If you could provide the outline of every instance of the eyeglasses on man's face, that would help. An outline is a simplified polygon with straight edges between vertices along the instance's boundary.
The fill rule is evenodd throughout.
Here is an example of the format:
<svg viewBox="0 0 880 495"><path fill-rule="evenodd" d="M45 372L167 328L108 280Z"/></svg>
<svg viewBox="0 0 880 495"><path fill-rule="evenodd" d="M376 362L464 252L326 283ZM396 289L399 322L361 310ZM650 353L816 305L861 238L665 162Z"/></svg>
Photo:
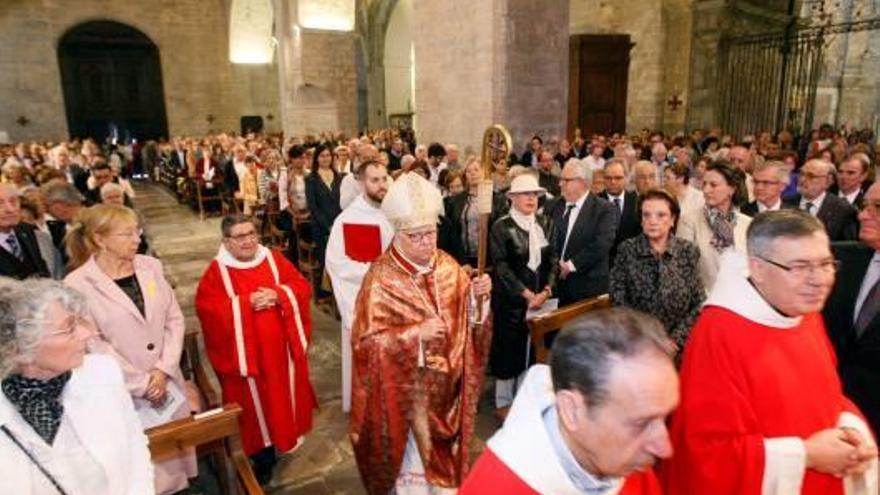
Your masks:
<svg viewBox="0 0 880 495"><path fill-rule="evenodd" d="M436 240L437 230L428 230L430 231L414 232L401 232L410 242L415 243L422 243L426 241L431 241Z"/></svg>
<svg viewBox="0 0 880 495"><path fill-rule="evenodd" d="M256 231L250 231L248 232L230 236L227 236L227 238L232 240L235 242L240 243L245 242L249 240L255 240L258 236Z"/></svg>
<svg viewBox="0 0 880 495"><path fill-rule="evenodd" d="M778 262L762 256L755 257L771 265L789 273L797 277L805 277L810 274L815 272L824 275L835 273L839 270L840 262L834 259L827 259L812 263L804 261L796 261L789 264Z"/></svg>

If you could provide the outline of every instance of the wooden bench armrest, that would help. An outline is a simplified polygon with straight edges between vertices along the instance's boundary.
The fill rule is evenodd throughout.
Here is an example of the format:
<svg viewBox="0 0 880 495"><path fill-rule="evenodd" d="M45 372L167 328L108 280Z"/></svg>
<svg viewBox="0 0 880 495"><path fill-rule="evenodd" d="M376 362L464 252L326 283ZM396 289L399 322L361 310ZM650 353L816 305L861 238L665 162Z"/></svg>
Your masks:
<svg viewBox="0 0 880 495"><path fill-rule="evenodd" d="M208 371L199 351L198 338L200 332L194 331L185 333L185 348L195 383L199 391L204 397L206 409L211 409L221 407L222 403L220 394L215 387Z"/></svg>
<svg viewBox="0 0 880 495"><path fill-rule="evenodd" d="M532 343L535 349L537 363L547 363L548 350L544 344L544 338L547 333L560 329L567 322L588 312L610 307L611 303L609 294L604 294L597 297L585 300L559 308L553 311L527 321Z"/></svg>

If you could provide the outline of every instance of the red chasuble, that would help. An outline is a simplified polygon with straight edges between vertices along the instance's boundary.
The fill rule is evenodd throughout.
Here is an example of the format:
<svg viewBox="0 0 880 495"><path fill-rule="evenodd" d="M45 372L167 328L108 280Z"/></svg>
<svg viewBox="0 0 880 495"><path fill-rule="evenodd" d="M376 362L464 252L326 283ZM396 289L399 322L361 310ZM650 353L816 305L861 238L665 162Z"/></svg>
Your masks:
<svg viewBox="0 0 880 495"><path fill-rule="evenodd" d="M221 384L224 403L237 403L244 409L240 421L242 442L246 454L251 455L272 444L280 452L290 451L312 427L312 412L317 403L309 378L307 350L311 338L310 303L310 288L308 282L284 256L262 247L253 263L237 263L224 249L210 265L201 279L196 295L196 308L201 324L207 353ZM250 307L250 294L260 287L272 288L279 294L278 304L273 308L257 311Z"/></svg>
<svg viewBox="0 0 880 495"><path fill-rule="evenodd" d="M670 494L755 495L766 493L779 494L836 495L845 493L843 480L806 468L802 441L818 431L847 422L865 430L869 442L873 442L857 408L843 395L832 348L828 340L821 315L814 313L798 318L788 318L776 313L742 275L738 278L717 284L688 340L681 370L681 404L673 415L670 429L675 455L661 466L665 491Z"/></svg>
<svg viewBox="0 0 880 495"><path fill-rule="evenodd" d="M467 479L459 491L457 495L552 495L548 492L535 490L530 486L495 455L491 449L485 449L472 469ZM612 495L662 495L662 491L653 470L649 470L643 473L637 473L627 477L622 489ZM525 444L524 449L529 448Z"/></svg>

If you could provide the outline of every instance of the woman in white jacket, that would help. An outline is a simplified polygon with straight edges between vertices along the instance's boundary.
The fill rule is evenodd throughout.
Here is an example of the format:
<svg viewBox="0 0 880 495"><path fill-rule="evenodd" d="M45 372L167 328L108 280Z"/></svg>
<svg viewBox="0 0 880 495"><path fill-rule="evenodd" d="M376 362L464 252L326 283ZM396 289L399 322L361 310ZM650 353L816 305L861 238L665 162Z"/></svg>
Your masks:
<svg viewBox="0 0 880 495"><path fill-rule="evenodd" d="M86 355L86 342L94 333L94 328L87 319L85 302L78 293L54 281L34 279L20 282L2 279L0 285L0 440L0 493L42 495L152 495L154 491L152 466L145 436L124 384L121 371L111 356Z"/></svg>

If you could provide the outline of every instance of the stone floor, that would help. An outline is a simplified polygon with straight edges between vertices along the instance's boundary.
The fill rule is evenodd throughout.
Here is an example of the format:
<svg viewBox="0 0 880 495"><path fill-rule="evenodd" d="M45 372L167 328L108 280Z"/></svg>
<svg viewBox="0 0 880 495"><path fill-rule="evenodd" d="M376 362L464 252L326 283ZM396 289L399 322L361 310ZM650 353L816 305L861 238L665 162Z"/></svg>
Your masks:
<svg viewBox="0 0 880 495"><path fill-rule="evenodd" d="M300 449L281 460L267 492L271 494L295 493L299 495L360 494L364 493L347 436L348 417L341 411L340 344L339 324L337 319L313 307L313 344L309 353L312 382L317 393L320 407L316 412L313 429ZM194 312L193 299L198 280L210 261L216 254L220 240L219 218L215 217L202 221L188 207L178 204L174 196L162 187L152 184L140 184L136 186L137 192L136 208L144 217L147 231L156 254L164 264L166 275L175 290L186 319L187 328L197 328L199 324ZM487 384L478 419L476 449L481 448L482 442L495 430L495 421L492 417Z"/></svg>

